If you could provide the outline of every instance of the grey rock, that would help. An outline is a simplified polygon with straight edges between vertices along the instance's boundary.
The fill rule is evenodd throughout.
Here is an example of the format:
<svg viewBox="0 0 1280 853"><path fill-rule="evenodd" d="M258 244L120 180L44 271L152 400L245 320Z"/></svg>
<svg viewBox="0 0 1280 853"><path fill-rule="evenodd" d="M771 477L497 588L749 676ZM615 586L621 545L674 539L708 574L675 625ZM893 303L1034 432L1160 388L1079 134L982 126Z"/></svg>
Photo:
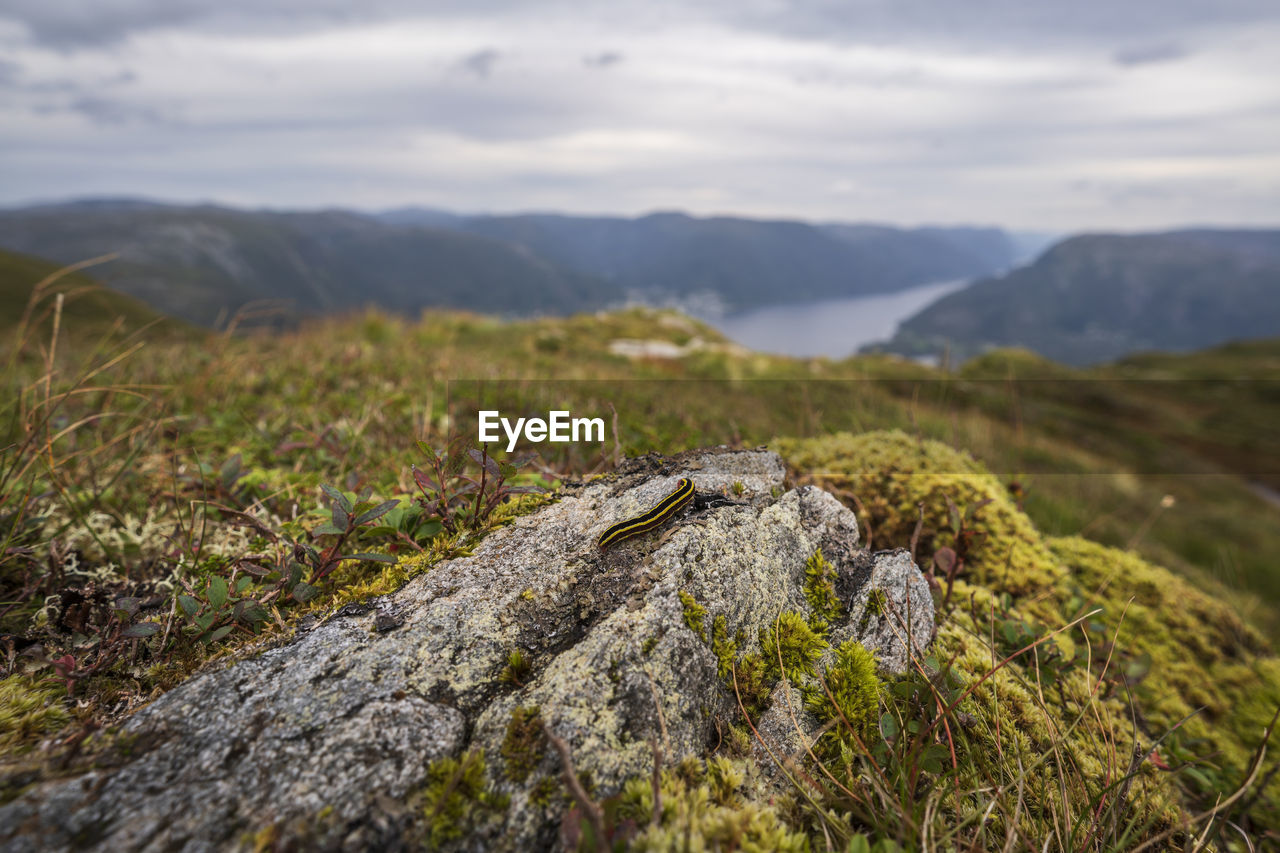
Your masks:
<svg viewBox="0 0 1280 853"><path fill-rule="evenodd" d="M514 709L537 706L548 727L570 745L576 765L602 797L616 791L626 778L652 770L651 740L659 741L668 759L708 752L737 710L705 637L715 616L724 616L728 634L753 638L783 610L808 611L803 589L805 560L819 547L839 572L837 591L848 604L849 618L832 627L832 641L861 637L887 669L905 667L908 643L923 648L933 624L932 602L925 582L903 551L870 555L858 550L856 517L832 496L812 486L784 492L785 467L772 452L717 449L631 460L615 475L565 490L559 501L490 534L470 556L441 563L370 606L345 609L279 648L192 679L132 716L121 729L133 751L119 767L37 786L0 809L0 841L10 850L211 850L242 846L265 825L328 849L396 849L408 821L405 800L422 787L432 761L483 748L492 784L511 798L508 810L458 843L460 849L540 849L554 846L562 803L535 796L537 782L560 775L559 761L549 749L518 783L501 754ZM603 529L656 503L683 476L693 477L699 493L721 492L735 503L690 511L667 527L623 542L601 554L594 542ZM531 671L519 686L501 680L501 673L515 649L530 658ZM704 638L687 626L681 590L705 608ZM887 606L863 619L872 588L880 589ZM779 737L792 716L774 707ZM896 619L911 610L909 635ZM788 696L798 711L802 704L794 687Z"/></svg>

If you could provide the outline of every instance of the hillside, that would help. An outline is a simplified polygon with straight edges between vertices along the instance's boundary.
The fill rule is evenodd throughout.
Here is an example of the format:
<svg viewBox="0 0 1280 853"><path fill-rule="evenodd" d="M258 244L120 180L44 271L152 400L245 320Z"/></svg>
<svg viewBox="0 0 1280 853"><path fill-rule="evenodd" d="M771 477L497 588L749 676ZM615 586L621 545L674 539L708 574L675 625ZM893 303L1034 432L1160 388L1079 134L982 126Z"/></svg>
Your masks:
<svg viewBox="0 0 1280 853"><path fill-rule="evenodd" d="M147 329L150 336L191 331L186 324L158 314L140 301L103 286L91 277L98 268L60 274L60 265L41 259L0 250L0 331L7 335L16 333L25 315L28 319L28 330L44 336L52 330L55 298L59 292L65 296L59 320L61 335L86 338L111 332L118 324L122 334ZM34 303L31 296L41 282L47 283Z"/></svg>
<svg viewBox="0 0 1280 853"><path fill-rule="evenodd" d="M605 282L557 266L510 245L469 234L415 226L395 226L349 212L284 213L133 203L106 202L47 206L0 213L0 246L66 263L115 251L120 258L96 270L102 281L164 312L207 326L254 302L270 300L283 320L372 306L413 315L425 307L451 307L498 313L524 314L589 309L619 301L619 293Z"/></svg>
<svg viewBox="0 0 1280 853"><path fill-rule="evenodd" d="M1051 248L1032 264L998 277L984 279L944 298L904 322L886 350L910 355L950 353L953 363L995 346L1025 347L1057 361L1074 364L1099 363L1144 350L1189 351L1237 339L1272 337L1280 333L1280 230L1233 231L1191 230L1138 236L1093 235L1070 238Z"/></svg>

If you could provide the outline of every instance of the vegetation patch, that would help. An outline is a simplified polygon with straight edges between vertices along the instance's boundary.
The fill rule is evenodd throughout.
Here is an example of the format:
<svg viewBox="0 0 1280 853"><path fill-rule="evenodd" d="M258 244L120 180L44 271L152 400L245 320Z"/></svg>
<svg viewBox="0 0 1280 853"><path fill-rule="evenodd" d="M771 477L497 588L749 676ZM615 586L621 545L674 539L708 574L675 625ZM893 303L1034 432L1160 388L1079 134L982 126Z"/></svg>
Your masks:
<svg viewBox="0 0 1280 853"><path fill-rule="evenodd" d="M683 608L683 615L686 625L701 639L706 642L705 624L706 610L696 599L693 595L681 589L678 594Z"/></svg>
<svg viewBox="0 0 1280 853"><path fill-rule="evenodd" d="M806 561L805 570L804 592L813 614L811 620L815 630L820 632L844 616L844 607L835 591L836 572L834 567L825 559L820 548Z"/></svg>
<svg viewBox="0 0 1280 853"><path fill-rule="evenodd" d="M521 706L513 710L501 748L501 753L506 763L507 777L516 782L524 782L528 777L541 758L547 744L540 708L536 706L530 707Z"/></svg>
<svg viewBox="0 0 1280 853"><path fill-rule="evenodd" d="M826 641L814 631L806 617L794 611L784 611L770 624L760 630L759 640L766 671L775 681L785 674L786 678L795 683L802 683L806 676L813 677L816 673L815 664L824 650L829 647Z"/></svg>
<svg viewBox="0 0 1280 853"><path fill-rule="evenodd" d="M0 750L12 754L30 749L40 737L55 733L70 721L71 716L61 703L66 692L55 684L41 684L26 676L15 674L0 680Z"/></svg>
<svg viewBox="0 0 1280 853"><path fill-rule="evenodd" d="M469 751L460 758L446 757L433 762L428 769L423 795L424 840L429 847L436 848L447 842L461 838L477 826L506 811L510 798L489 788L485 774L485 760L483 751Z"/></svg>

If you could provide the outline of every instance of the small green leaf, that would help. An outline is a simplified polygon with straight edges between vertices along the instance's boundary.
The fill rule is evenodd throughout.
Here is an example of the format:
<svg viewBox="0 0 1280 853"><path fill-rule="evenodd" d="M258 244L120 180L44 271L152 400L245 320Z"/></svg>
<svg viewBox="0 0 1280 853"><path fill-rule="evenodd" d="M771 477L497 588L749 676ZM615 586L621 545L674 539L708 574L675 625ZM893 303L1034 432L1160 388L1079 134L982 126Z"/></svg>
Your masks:
<svg viewBox="0 0 1280 853"><path fill-rule="evenodd" d="M382 517L399 505L399 500L389 500L359 515L355 521L356 526L361 526Z"/></svg>
<svg viewBox="0 0 1280 853"><path fill-rule="evenodd" d="M299 581L294 587L291 594L294 599L300 603L305 603L315 598L320 594L320 590L316 587L304 582Z"/></svg>
<svg viewBox="0 0 1280 853"><path fill-rule="evenodd" d="M341 532L345 531L350 522L350 509L345 509L336 502L332 506L331 514L332 526L336 528Z"/></svg>
<svg viewBox="0 0 1280 853"><path fill-rule="evenodd" d="M348 497L332 486L328 484L322 484L321 488L324 493L329 496L336 505L342 508L348 515L352 509L352 505Z"/></svg>
<svg viewBox="0 0 1280 853"><path fill-rule="evenodd" d="M253 583L252 577L242 576L237 579L235 587L235 593L237 596L242 595L249 586Z"/></svg>
<svg viewBox="0 0 1280 853"><path fill-rule="evenodd" d="M866 836L862 833L858 833L850 838L846 849L846 853L871 853L871 846Z"/></svg>
<svg viewBox="0 0 1280 853"><path fill-rule="evenodd" d="M210 605L215 610L220 610L226 602L228 597L228 587L227 580L221 576L215 576L210 580L207 594Z"/></svg>
<svg viewBox="0 0 1280 853"><path fill-rule="evenodd" d="M262 605L256 602L248 602L244 607L238 618L242 621L252 624L263 622L269 618L269 613Z"/></svg>
<svg viewBox="0 0 1280 853"><path fill-rule="evenodd" d="M439 520L433 518L419 525L412 534L412 538L416 541L421 542L434 537L444 530L443 525Z"/></svg>
<svg viewBox="0 0 1280 853"><path fill-rule="evenodd" d="M437 453L426 441L418 440L416 443L418 447L426 456L433 465L439 461L439 457Z"/></svg>
<svg viewBox="0 0 1280 853"><path fill-rule="evenodd" d="M201 631L207 631L216 619L218 614L213 612L208 612L195 617L194 622Z"/></svg>
<svg viewBox="0 0 1280 853"><path fill-rule="evenodd" d="M200 604L198 600L191 596L187 595L178 595L178 604L188 617L194 617L200 608Z"/></svg>
<svg viewBox="0 0 1280 853"><path fill-rule="evenodd" d="M226 637L233 629L234 625L225 625L207 634L200 639L207 644L216 642Z"/></svg>
<svg viewBox="0 0 1280 853"><path fill-rule="evenodd" d="M122 633L122 637L135 638L142 638L151 636L159 632L161 626L154 622L142 622L127 627Z"/></svg>
<svg viewBox="0 0 1280 853"><path fill-rule="evenodd" d="M895 717L889 712L885 712L880 719L880 729L882 734L886 740L890 740L897 736L899 729L898 723Z"/></svg>
<svg viewBox="0 0 1280 853"><path fill-rule="evenodd" d="M944 766L944 762L949 758L949 753L948 748L940 744L930 744L923 752L921 756L921 765L926 771L936 774L941 773Z"/></svg>
<svg viewBox="0 0 1280 853"><path fill-rule="evenodd" d="M397 558L389 555L373 553L356 553L358 554L345 555L342 559L364 560L378 562L394 564L398 562Z"/></svg>
<svg viewBox="0 0 1280 853"><path fill-rule="evenodd" d="M243 462L242 455L237 453L225 462L220 471L219 476L220 481L224 489L229 489L239 479L242 474Z"/></svg>
<svg viewBox="0 0 1280 853"><path fill-rule="evenodd" d="M340 535L346 532L345 526L339 527L334 524L329 523L325 523L318 526L312 531L313 535Z"/></svg>

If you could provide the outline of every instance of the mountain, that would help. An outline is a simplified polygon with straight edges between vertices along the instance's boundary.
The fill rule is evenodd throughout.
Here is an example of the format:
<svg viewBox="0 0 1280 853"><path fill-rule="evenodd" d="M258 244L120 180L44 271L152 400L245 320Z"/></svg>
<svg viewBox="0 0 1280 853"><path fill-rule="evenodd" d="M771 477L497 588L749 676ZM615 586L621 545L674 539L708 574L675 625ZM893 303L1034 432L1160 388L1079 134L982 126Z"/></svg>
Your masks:
<svg viewBox="0 0 1280 853"><path fill-rule="evenodd" d="M628 300L712 303L728 310L892 291L928 282L977 276L1008 268L1018 251L1006 233L994 228L917 228L693 217L678 213L658 213L634 219L551 215L461 216L430 208L401 208L372 216L343 210L308 212L246 211L211 205L178 206L128 199L105 199L0 211L0 247L68 263L114 251L120 258L96 271L102 281L171 315L209 326L258 300L272 300L285 319L372 306L413 314L427 307L451 307L505 315L562 314L616 305Z"/></svg>
<svg viewBox="0 0 1280 853"><path fill-rule="evenodd" d="M1017 253L1006 233L994 228L926 228L908 229L871 225L818 225L795 221L765 221L726 217L699 218L667 211L633 219L536 214L474 217L460 220L452 227L525 247L550 261L605 279L640 299L713 297L730 310L780 303L809 301L891 291L935 281L979 276L1009 267Z"/></svg>
<svg viewBox="0 0 1280 853"><path fill-rule="evenodd" d="M949 353L958 361L998 346L1021 346L1052 359L1073 364L1099 363L1143 350L1188 351L1238 339L1280 336L1280 230L1221 230L1199 229L1141 235L1085 235L1059 242L1029 266L977 282L942 299L902 323L897 335L881 349L911 355Z"/></svg>
<svg viewBox="0 0 1280 853"><path fill-rule="evenodd" d="M103 282L164 312L207 326L260 299L279 300L285 318L359 308L369 304L411 314L429 306L445 306L501 314L559 313L603 306L620 300L620 293L607 283L545 261L516 246L472 234L410 225L393 225L362 215L339 210L304 213L235 210L211 205L187 207L111 201L47 206L0 212L0 247L69 263L113 251L120 257L94 271Z"/></svg>

